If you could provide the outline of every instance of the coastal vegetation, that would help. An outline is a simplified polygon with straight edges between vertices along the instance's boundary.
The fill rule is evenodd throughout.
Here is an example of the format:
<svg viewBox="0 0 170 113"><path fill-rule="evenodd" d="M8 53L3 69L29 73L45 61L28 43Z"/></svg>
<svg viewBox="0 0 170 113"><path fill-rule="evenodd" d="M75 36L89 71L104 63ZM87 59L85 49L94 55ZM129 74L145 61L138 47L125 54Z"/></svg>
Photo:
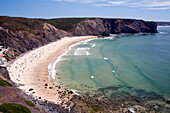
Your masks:
<svg viewBox="0 0 170 113"><path fill-rule="evenodd" d="M35 107L35 104L30 101L26 100L24 100L26 104L30 106L31 107Z"/></svg>
<svg viewBox="0 0 170 113"><path fill-rule="evenodd" d="M63 30L67 31L71 31L73 27L75 27L76 24L82 21L87 20L93 20L97 18L60 18L58 19L39 19L41 20L52 25L57 28Z"/></svg>
<svg viewBox="0 0 170 113"><path fill-rule="evenodd" d="M4 113L31 113L31 111L26 107L22 105L13 103L5 103L1 105L0 106L0 111Z"/></svg>
<svg viewBox="0 0 170 113"><path fill-rule="evenodd" d="M20 31L25 31L31 34L36 34L36 31L34 30L42 30L43 24L43 22L36 20L25 18L15 18L14 16L14 18L3 16L1 16L0 19L0 25L1 27L13 32L16 33ZM10 37L13 37L10 35L9 33Z"/></svg>
<svg viewBox="0 0 170 113"><path fill-rule="evenodd" d="M0 77L0 86L5 86L3 87L8 86L12 86L10 83L4 80L3 81Z"/></svg>

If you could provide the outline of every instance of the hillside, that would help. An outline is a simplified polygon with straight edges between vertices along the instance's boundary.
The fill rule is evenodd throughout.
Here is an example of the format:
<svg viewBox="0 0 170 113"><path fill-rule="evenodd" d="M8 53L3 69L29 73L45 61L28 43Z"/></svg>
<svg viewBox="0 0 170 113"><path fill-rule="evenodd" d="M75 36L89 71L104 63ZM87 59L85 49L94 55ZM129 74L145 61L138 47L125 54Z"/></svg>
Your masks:
<svg viewBox="0 0 170 113"><path fill-rule="evenodd" d="M0 17L0 45L1 45L6 48L10 47L22 53L27 52L25 51L31 50L33 49L55 41L66 36L70 36L72 35L62 30L57 29L51 25L38 20L25 18L6 17Z"/></svg>
<svg viewBox="0 0 170 113"><path fill-rule="evenodd" d="M157 31L157 24L154 22L147 22L142 20L128 19L123 19L91 18L71 18L49 19L33 19L17 17L7 17L3 16L1 17L0 18L0 45L1 45L6 48L10 48L14 49L14 50L22 53L55 41L66 36L83 36L88 35L105 36L109 36L110 34L131 33L156 33Z"/></svg>
<svg viewBox="0 0 170 113"><path fill-rule="evenodd" d="M102 35L107 36L111 34L130 33L153 33L157 32L156 27L157 29L157 24L154 22L149 22L141 20L129 19L122 19L104 18L62 18L58 19L39 19L54 26L59 29L65 30L73 35L79 36L80 35Z"/></svg>

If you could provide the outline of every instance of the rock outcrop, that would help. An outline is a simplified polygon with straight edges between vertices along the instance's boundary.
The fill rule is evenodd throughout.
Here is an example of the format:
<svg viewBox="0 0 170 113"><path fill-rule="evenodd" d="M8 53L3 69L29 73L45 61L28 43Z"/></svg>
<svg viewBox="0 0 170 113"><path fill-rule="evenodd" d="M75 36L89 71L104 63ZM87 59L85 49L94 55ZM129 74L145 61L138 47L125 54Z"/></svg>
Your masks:
<svg viewBox="0 0 170 113"><path fill-rule="evenodd" d="M0 76L4 77L6 79L10 80L9 74L7 69L5 68L7 67L1 67L0 65Z"/></svg>
<svg viewBox="0 0 170 113"><path fill-rule="evenodd" d="M135 33L156 33L157 31L157 24L154 22L147 22L142 20L124 19L95 19L93 20L85 20L78 23L72 32L73 35L102 35L107 36L111 34L115 34L128 33L132 34Z"/></svg>

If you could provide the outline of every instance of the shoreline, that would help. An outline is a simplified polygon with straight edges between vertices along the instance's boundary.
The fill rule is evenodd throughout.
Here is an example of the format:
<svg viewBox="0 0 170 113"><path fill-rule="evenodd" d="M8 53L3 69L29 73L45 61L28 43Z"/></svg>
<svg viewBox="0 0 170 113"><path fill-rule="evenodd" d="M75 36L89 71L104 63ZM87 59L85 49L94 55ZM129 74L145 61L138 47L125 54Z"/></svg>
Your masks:
<svg viewBox="0 0 170 113"><path fill-rule="evenodd" d="M89 40L87 39L99 38L96 36L83 36L79 37L66 37L61 39L57 41L46 45L35 49L35 50L30 51L20 55L15 61L11 61L11 65L7 67L11 80L18 85L19 89L20 89L27 93L32 95L37 99L45 101L45 100L53 102L57 104L60 104L64 101L60 99L59 94L63 89L61 88L61 84L55 84L50 80L49 79L49 72L48 67L51 62L54 62L65 53L70 50L71 47L82 41Z"/></svg>
<svg viewBox="0 0 170 113"><path fill-rule="evenodd" d="M84 42L85 41L87 42L92 40L94 39L88 39L84 40L83 40L73 44L69 46L68 50L66 50L63 54L59 55L59 56L55 61L50 63L48 66L49 74L49 78L50 80L50 76L54 81L55 79L56 71L55 70L56 64L61 61L63 56L67 54L71 49L72 47L76 47L75 46L80 44Z"/></svg>

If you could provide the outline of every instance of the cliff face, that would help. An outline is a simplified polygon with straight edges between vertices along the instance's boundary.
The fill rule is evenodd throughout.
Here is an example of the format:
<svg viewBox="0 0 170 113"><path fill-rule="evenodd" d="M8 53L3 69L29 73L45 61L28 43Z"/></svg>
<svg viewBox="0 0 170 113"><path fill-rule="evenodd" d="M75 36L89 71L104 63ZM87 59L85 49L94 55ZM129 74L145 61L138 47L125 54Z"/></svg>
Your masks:
<svg viewBox="0 0 170 113"><path fill-rule="evenodd" d="M85 20L78 23L75 28L74 27L71 33L74 35L107 35L105 36L112 34L129 33L156 33L157 31L157 24L154 22L148 22L141 20L123 19L96 19L92 20Z"/></svg>
<svg viewBox="0 0 170 113"><path fill-rule="evenodd" d="M47 19L49 20L41 19L30 19L26 18L4 17L0 17L0 45L2 45L6 48L10 47L11 48L23 53L27 51L44 45L57 40L66 36L77 36L92 35L103 36L107 36L111 34L130 33L156 33L157 31L157 24L154 22L147 22L142 20L126 19L116 19L94 18L76 18L54 19Z"/></svg>
<svg viewBox="0 0 170 113"><path fill-rule="evenodd" d="M71 34L66 32L62 30L60 30L49 24L36 20L24 18L15 18L5 17L1 17L0 20L0 26L3 28L0 28L0 45L2 45L6 48L12 48L21 52L22 53L44 45L57 40L66 36L71 36Z"/></svg>

